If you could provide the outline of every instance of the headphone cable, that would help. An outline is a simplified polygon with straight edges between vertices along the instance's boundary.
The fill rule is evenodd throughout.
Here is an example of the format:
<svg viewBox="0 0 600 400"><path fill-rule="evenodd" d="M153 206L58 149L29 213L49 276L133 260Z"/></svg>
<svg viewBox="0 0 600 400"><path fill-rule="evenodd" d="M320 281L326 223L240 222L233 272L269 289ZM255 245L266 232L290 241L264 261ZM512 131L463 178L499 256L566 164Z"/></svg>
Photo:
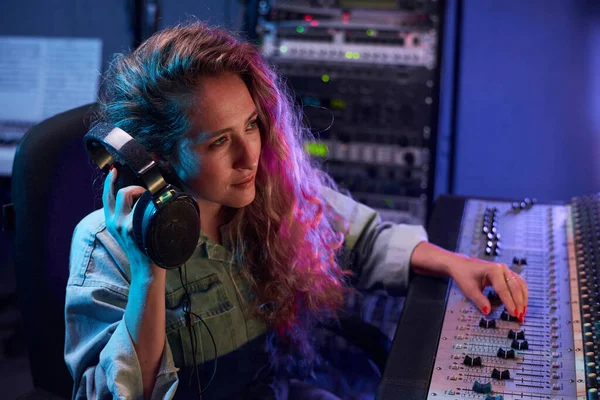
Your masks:
<svg viewBox="0 0 600 400"><path fill-rule="evenodd" d="M202 398L201 394L205 393L216 375L218 354L216 343L211 331L205 321L197 314L192 311L192 302L191 297L188 291L187 268L187 264L184 263L185 275L185 283L184 285L181 267L179 269L180 280L185 294L185 299L183 305L184 316L186 325L190 336L192 351L193 367L197 382L198 388L198 396L199 400L203 399ZM212 376L204 389L202 389L199 375L198 364L196 358L197 335L192 323L192 316L194 316L202 322L206 328L211 338L213 344L215 357L214 358L214 364ZM193 374L191 374L188 383L188 387L190 387Z"/></svg>

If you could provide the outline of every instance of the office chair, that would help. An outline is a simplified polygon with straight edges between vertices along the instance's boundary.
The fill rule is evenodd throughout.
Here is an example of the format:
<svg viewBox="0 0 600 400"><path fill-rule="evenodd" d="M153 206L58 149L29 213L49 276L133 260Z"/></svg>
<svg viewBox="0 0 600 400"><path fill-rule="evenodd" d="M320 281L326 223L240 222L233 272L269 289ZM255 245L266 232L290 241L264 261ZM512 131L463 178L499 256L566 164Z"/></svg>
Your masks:
<svg viewBox="0 0 600 400"><path fill-rule="evenodd" d="M63 358L65 328L64 323L64 305L69 262L70 244L74 228L81 219L91 212L102 207L100 192L92 187L94 178L99 176L98 169L89 161L84 149L82 139L89 127L97 104L88 104L49 118L29 130L18 146L13 167L12 199L15 217L15 240L14 249L18 296L24 325L33 382L37 391L50 392L66 399L71 397L73 383ZM365 351L379 370L383 371L391 343L390 337L356 315L347 314L342 317L339 324L328 328L336 335L346 338L348 342ZM44 398L35 395L29 398Z"/></svg>
<svg viewBox="0 0 600 400"><path fill-rule="evenodd" d="M37 390L53 393L65 398L71 397L73 383L63 358L64 344L64 307L71 238L76 225L84 216L101 207L101 199L96 199L92 187L94 169L88 160L82 144L82 138L87 131L95 105L89 104L50 118L31 128L22 139L17 149L13 166L11 196L14 207L15 221L14 253L18 294L33 383Z"/></svg>

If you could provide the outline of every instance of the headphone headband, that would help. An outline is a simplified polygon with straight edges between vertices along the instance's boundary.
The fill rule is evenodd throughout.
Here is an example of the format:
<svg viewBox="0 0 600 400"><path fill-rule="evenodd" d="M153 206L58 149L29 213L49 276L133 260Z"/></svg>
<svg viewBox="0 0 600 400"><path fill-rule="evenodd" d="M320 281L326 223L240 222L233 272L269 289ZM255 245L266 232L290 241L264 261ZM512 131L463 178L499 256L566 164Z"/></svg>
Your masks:
<svg viewBox="0 0 600 400"><path fill-rule="evenodd" d="M153 195L166 186L167 184L160 172L157 164L148 154L142 145L123 130L108 123L102 122L94 126L84 137L84 143L85 149L88 155L99 167L103 172L107 173L110 166L116 161L129 167L136 176L143 181L147 188Z"/></svg>

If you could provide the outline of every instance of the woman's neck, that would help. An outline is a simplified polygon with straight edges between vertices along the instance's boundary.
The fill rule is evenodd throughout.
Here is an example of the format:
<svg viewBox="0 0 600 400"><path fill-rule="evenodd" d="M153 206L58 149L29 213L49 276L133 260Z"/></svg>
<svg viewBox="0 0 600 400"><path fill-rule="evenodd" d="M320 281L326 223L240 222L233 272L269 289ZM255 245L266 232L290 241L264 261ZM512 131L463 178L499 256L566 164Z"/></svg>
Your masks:
<svg viewBox="0 0 600 400"><path fill-rule="evenodd" d="M200 210L200 223L202 232L208 236L212 240L218 244L222 243L220 228L228 222L228 208L219 204L204 201L200 199L196 199Z"/></svg>

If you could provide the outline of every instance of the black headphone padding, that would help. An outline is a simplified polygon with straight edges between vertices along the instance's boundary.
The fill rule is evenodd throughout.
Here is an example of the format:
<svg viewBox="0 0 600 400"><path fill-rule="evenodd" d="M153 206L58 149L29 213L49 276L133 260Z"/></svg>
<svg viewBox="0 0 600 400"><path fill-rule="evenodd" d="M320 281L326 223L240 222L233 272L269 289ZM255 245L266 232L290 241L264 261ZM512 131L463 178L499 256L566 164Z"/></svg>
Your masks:
<svg viewBox="0 0 600 400"><path fill-rule="evenodd" d="M165 268L173 268L184 264L194 253L200 235L199 210L195 199L184 193L177 192L176 197L160 208L159 213L153 202L153 198L149 190L140 197L133 216L134 238L140 249L144 249L149 257L159 266Z"/></svg>

